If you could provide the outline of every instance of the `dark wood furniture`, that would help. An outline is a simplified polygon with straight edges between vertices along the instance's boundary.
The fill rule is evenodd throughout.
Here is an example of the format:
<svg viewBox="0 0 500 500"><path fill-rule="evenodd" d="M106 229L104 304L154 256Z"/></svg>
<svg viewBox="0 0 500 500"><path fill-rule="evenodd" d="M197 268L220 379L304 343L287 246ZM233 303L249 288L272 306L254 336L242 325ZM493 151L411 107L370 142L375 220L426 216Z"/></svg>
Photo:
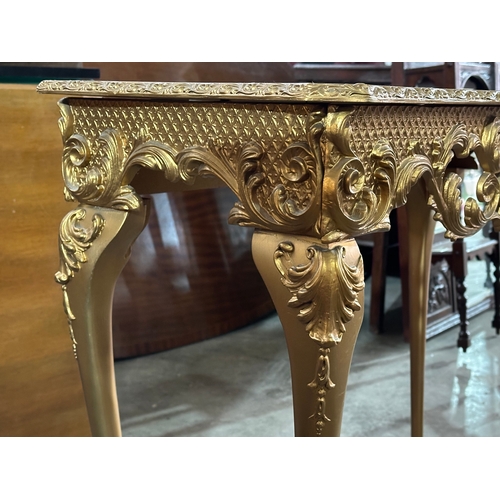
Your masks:
<svg viewBox="0 0 500 500"><path fill-rule="evenodd" d="M294 77L296 82L311 82L326 83L330 82L343 83L356 83L360 82L377 84L382 85L390 85L392 77L391 70L391 66L383 62L373 63L296 63L294 66Z"/></svg>
<svg viewBox="0 0 500 500"><path fill-rule="evenodd" d="M478 259L494 265L496 272L498 272L498 232L486 232L467 239L459 239L452 243L444 238L443 233L436 234L432 252L432 263L430 275L427 339L457 325L460 327L457 345L465 351L470 345L470 335L468 331L468 319L489 309L495 308L495 318L498 317L498 305L492 293L483 300L467 305L465 279L468 273L468 261Z"/></svg>
<svg viewBox="0 0 500 500"><path fill-rule="evenodd" d="M472 259L489 259L493 264L497 275L500 262L498 258L498 234L494 230L489 234L478 235L472 240L457 239L453 244L445 240L438 234L435 239L432 252L432 264L430 276L429 297L427 325L427 339L460 324L457 346L465 351L470 344L470 335L468 331L468 319L491 308L495 310L493 324L498 334L500 322L500 293L497 276L494 288L494 292L487 300L468 308L465 293L465 278L467 274L467 262ZM404 86L450 88L468 88L482 90L500 89L500 80L498 62L455 62L433 63L414 63L392 62L392 84ZM402 207L397 210L399 239L406 238L406 207ZM408 274L404 257L400 259L402 264L401 274L403 293L403 304L408 294ZM470 157L467 162L454 160L454 167L460 170L466 168L478 169L478 165ZM404 336L408 338L409 332L407 311L403 307ZM450 288L447 293L443 293L448 284ZM436 299L441 293L441 300Z"/></svg>
<svg viewBox="0 0 500 500"><path fill-rule="evenodd" d="M455 62L433 63L415 63L393 62L391 67L392 71L391 81L393 85L398 85L414 87L461 88L469 88L481 90L485 90L500 89L500 84L498 66L498 62Z"/></svg>

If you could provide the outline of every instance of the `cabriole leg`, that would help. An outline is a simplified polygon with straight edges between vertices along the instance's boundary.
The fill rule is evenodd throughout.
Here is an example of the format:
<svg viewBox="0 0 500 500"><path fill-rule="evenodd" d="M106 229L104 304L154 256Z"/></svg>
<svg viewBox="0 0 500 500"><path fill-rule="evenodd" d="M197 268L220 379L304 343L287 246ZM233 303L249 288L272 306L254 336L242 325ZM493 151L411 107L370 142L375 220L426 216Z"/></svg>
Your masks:
<svg viewBox="0 0 500 500"><path fill-rule="evenodd" d="M340 436L345 391L354 347L363 318L364 282L362 259L356 242L352 240L326 245L315 239L274 233L266 233L255 231L252 247L254 260L273 299L285 333L290 359L294 408L295 436Z"/></svg>
<svg viewBox="0 0 500 500"><path fill-rule="evenodd" d="M75 355L78 361L81 379L92 433L93 436L121 436L121 431L115 383L112 342L111 316L112 302L115 284L118 277L128 259L131 246L146 224L147 210L144 206L137 213L82 205L66 215L61 224L60 231L60 244L61 266L55 280L62 285L64 304Z"/></svg>
<svg viewBox="0 0 500 500"><path fill-rule="evenodd" d="M409 242L408 253L409 291L409 325L410 347L411 377L411 436L416 437L423 436L424 392L425 354L430 268L431 254L434 235L435 223L432 210L427 206L427 193L424 185L420 181L409 193L407 205Z"/></svg>

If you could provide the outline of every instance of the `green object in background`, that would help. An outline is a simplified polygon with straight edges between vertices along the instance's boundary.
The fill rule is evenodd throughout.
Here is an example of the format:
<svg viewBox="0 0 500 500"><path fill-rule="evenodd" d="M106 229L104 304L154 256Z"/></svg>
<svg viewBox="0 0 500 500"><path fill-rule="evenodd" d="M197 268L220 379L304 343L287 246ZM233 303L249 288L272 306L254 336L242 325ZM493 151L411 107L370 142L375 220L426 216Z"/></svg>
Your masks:
<svg viewBox="0 0 500 500"><path fill-rule="evenodd" d="M37 66L7 65L0 65L0 83L38 84L43 80L67 80L98 79L100 76L100 70L92 68L66 67Z"/></svg>

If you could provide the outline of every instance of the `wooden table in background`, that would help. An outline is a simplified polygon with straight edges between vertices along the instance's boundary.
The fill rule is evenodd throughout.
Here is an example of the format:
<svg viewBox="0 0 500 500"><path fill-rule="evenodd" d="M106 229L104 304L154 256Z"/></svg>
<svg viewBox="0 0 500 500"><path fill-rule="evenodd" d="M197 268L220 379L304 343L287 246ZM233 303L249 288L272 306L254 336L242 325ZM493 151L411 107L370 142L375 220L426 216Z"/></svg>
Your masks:
<svg viewBox="0 0 500 500"><path fill-rule="evenodd" d="M54 284L54 267L58 265L58 254L54 251L59 223L68 208L60 194L61 137L56 125L58 116L57 97L37 94L35 85L18 85L2 84L0 88L0 184L3 188L0 203L0 221L2 232L0 243L0 436L90 436L90 431L80 379L67 338L67 320L61 308L60 292Z"/></svg>

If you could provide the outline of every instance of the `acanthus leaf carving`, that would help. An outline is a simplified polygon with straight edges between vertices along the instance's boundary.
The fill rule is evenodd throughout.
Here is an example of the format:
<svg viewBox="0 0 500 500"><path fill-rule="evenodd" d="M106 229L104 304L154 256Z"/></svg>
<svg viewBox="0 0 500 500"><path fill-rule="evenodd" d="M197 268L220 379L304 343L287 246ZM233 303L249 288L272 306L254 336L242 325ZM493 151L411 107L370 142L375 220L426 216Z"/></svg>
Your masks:
<svg viewBox="0 0 500 500"><path fill-rule="evenodd" d="M282 277L282 282L288 289L293 296L288 303L289 307L298 309L298 318L303 323L309 336L323 347L328 347L341 341L346 330L345 326L354 316L355 311L361 310L361 306L358 300L358 295L364 288L363 264L361 258L355 266L351 266L345 262L345 247L338 245L330 249L315 245L308 247L306 255L308 263L295 265L292 264L291 256L294 252L294 245L290 242L281 242L274 254L274 262Z"/></svg>
<svg viewBox="0 0 500 500"><path fill-rule="evenodd" d="M497 214L500 201L500 185L497 176L487 171L482 174L478 182L476 191L479 200L485 203L485 207L481 208L475 199L470 198L463 202L460 187L462 179L457 173L446 170L453 157L464 158L476 151L489 151L491 156L495 150L488 141L496 136L489 131L483 133L481 140L475 133L468 133L463 124L456 124L448 132L444 138L437 138L433 141L431 154L428 156L414 150L405 158L400 163L396 185L395 205L399 206L406 203L406 197L411 188L420 178L424 179L429 195L428 203L435 211L435 219L440 221L446 228L445 236L453 240L459 237L465 237L475 233ZM464 203L464 221L461 220L461 208Z"/></svg>
<svg viewBox="0 0 500 500"><path fill-rule="evenodd" d="M77 342L74 335L73 326L73 322L76 318L72 311L67 291L67 285L78 271L81 269L81 265L87 261L86 252L101 233L105 223L104 219L98 214L94 214L90 227L81 226L80 222L84 220L86 216L86 210L80 207L69 212L63 219L60 226L59 240L60 258L60 269L55 275L56 282L60 284L62 289L64 310L66 315L75 358L77 358Z"/></svg>
<svg viewBox="0 0 500 500"><path fill-rule="evenodd" d="M175 182L179 179L177 165L175 161L176 151L172 148L157 141L151 140L147 130L141 130L139 136L129 141L125 134L115 129L104 129L93 143L81 134L73 132L74 122L70 106L64 103L60 103L62 117L59 122L64 144L63 155L63 178L65 183L64 194L66 200L125 210L136 210L141 206L142 200L128 183L140 167L156 170L162 170L169 181Z"/></svg>
<svg viewBox="0 0 500 500"><path fill-rule="evenodd" d="M180 180L178 166L176 160L177 152L173 148L158 141L152 140L146 129L142 129L139 138L134 139L131 151L125 163L124 168L130 178L135 172L128 173L129 169L133 170L140 167L152 170L158 170L163 172L167 180L171 182L176 182Z"/></svg>
<svg viewBox="0 0 500 500"><path fill-rule="evenodd" d="M196 175L215 175L224 181L237 196L239 200L229 214L229 223L265 229L293 232L317 232L320 209L320 190L323 168L321 148L319 144L323 126L321 112L311 113L309 119L307 141L299 141L290 145L281 155L276 166L278 179L270 179L271 173L265 169L263 158L265 153L258 143L251 141L236 147L231 158L222 148L212 143L207 147L197 146L184 149L176 156L181 178L191 183Z"/></svg>
<svg viewBox="0 0 500 500"><path fill-rule="evenodd" d="M436 137L426 151L419 139L409 141L409 149L405 151L394 147L391 140L381 139L375 142L370 153L364 161L354 153L350 142L352 110L332 111L326 120L327 156L327 167L323 188L323 208L321 232L322 241L328 243L367 233L389 229L389 213L394 208L405 204L410 190L420 179L424 180L429 194L428 203L435 212L435 219L443 223L447 230L446 237L453 239L474 234L491 219L500 217L500 182L498 176L500 172L500 119L490 118L484 127L480 136L468 131L463 123L454 124L443 137ZM453 158L465 158L475 153L484 171L477 184L477 199L485 205L482 209L474 198L462 200L460 188L462 180L458 173L446 170ZM461 219L461 207L465 216Z"/></svg>
<svg viewBox="0 0 500 500"><path fill-rule="evenodd" d="M500 117L490 117L485 125L481 136L481 140L475 152L484 171L494 174L500 173Z"/></svg>
<svg viewBox="0 0 500 500"><path fill-rule="evenodd" d="M104 219L98 214L94 214L90 227L84 227L79 223L86 218L86 210L83 208L78 208L69 212L63 219L60 225L59 239L60 257L60 268L54 277L60 285L67 284L75 274L87 260L85 252L89 249L93 242L101 233L104 226Z"/></svg>
<svg viewBox="0 0 500 500"><path fill-rule="evenodd" d="M271 169L263 160L266 153L261 145L254 141L230 144L229 150L212 140L203 146L190 146L179 151L158 141L152 140L147 130L141 130L139 137L128 137L117 129L106 129L92 142L79 133L73 133L74 122L70 107L62 103L61 129L65 143L63 157L63 173L66 199L123 210L136 210L141 204L141 200L129 184L139 168L163 171L168 181L193 184L197 176L217 176L237 195L239 200L229 215L229 223L271 230L283 230L294 233L318 234L323 168L323 157L320 142L324 126L323 121L324 113L320 111L311 112L306 129L306 141L296 141L281 152Z"/></svg>
<svg viewBox="0 0 500 500"><path fill-rule="evenodd" d="M329 358L330 348L340 342L346 330L345 325L353 319L355 312L362 309L357 295L364 289L363 263L360 257L356 265L352 266L345 262L345 247L338 245L330 249L315 245L308 246L306 256L309 262L305 264L292 264L292 255L296 249L291 241L282 241L274 253L274 262L282 277L281 281L290 292L292 296L287 306L298 310L297 319L305 325L305 329L311 339L319 345L319 352L314 379L307 385L316 391L316 411L309 417L315 420L317 435L321 435L324 427L330 420L326 414L326 392L336 387L330 377L330 362Z"/></svg>

